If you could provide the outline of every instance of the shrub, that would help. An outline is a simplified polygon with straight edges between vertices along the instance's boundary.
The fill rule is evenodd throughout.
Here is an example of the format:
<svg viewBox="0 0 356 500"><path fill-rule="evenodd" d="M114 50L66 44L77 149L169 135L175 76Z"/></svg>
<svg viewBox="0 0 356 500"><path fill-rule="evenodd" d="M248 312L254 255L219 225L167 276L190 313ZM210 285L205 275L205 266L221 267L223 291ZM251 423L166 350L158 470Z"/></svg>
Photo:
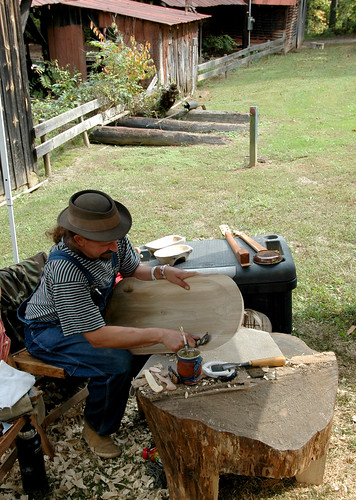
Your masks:
<svg viewBox="0 0 356 500"><path fill-rule="evenodd" d="M94 57L94 61L91 72L88 79L89 84L95 97L105 97L113 104L121 103L130 108L134 108L135 104L139 98L144 89L143 82L153 76L156 70L152 59L150 55L150 47L149 43L144 44L138 44L133 36L130 39L130 45L124 43L123 35L118 32L115 41L107 40L92 41L90 44L100 50L91 52L88 54Z"/></svg>
<svg viewBox="0 0 356 500"><path fill-rule="evenodd" d="M206 36L203 40L202 47L204 55L209 56L222 56L233 51L237 47L237 43L227 34L217 36L211 35Z"/></svg>
<svg viewBox="0 0 356 500"><path fill-rule="evenodd" d="M57 61L34 65L32 69L37 74L40 87L32 82L30 89L32 100L32 112L35 123L41 118L46 120L90 100L100 97L105 97L108 101L108 107L122 103L126 108L133 112L136 105L152 106L149 102L145 104L144 89L144 82L156 73L155 67L149 52L150 48L148 42L144 45L136 43L135 37L131 37L129 46L124 43L122 35L112 27L112 32L116 33L115 41L105 40L102 34L99 41L92 41L91 44L98 49L90 53L95 59L86 82L82 82L82 75L78 72L73 73L67 68L60 68Z"/></svg>

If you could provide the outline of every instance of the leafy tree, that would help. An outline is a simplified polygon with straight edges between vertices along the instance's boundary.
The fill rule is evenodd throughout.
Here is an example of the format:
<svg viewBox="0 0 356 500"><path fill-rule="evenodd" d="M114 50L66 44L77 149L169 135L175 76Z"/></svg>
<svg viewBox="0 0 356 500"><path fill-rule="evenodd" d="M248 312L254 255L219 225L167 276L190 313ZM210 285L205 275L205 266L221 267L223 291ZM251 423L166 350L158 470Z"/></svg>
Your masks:
<svg viewBox="0 0 356 500"><path fill-rule="evenodd" d="M307 29L307 34L310 36L321 35L338 35L356 33L356 0L309 0L308 6Z"/></svg>

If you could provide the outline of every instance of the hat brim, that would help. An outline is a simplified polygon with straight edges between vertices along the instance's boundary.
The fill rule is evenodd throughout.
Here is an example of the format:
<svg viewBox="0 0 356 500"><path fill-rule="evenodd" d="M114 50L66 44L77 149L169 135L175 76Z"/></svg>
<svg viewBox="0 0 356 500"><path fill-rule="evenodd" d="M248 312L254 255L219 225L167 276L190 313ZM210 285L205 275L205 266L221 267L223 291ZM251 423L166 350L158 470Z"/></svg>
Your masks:
<svg viewBox="0 0 356 500"><path fill-rule="evenodd" d="M81 229L71 224L68 219L69 213L69 207L63 210L59 215L57 219L57 224L89 240L96 241L114 241L123 238L130 230L132 223L132 218L130 213L126 207L113 199L119 213L120 221L116 227L106 230L101 231L101 230L90 231Z"/></svg>

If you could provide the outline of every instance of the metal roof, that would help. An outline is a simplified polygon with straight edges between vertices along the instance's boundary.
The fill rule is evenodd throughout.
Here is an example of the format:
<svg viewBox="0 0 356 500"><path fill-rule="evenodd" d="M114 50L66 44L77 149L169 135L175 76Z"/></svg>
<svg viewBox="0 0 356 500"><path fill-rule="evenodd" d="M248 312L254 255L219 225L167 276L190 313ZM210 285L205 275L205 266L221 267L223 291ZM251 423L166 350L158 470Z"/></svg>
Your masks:
<svg viewBox="0 0 356 500"><path fill-rule="evenodd" d="M163 2L171 7L175 7L184 8L186 7L186 2L190 7L199 8L204 8L215 7L221 5L247 5L247 0L189 0L174 0L162 0Z"/></svg>
<svg viewBox="0 0 356 500"><path fill-rule="evenodd" d="M171 7L186 8L186 3L191 7L196 9L203 8L209 8L224 5L239 5L248 6L248 0L186 0L166 0L161 0L166 4ZM297 2L297 0L252 0L252 5L261 5L286 6L295 5Z"/></svg>
<svg viewBox="0 0 356 500"><path fill-rule="evenodd" d="M187 12L166 7L157 6L130 0L32 0L31 7L39 7L54 4L61 4L81 8L97 10L150 21L172 26L173 25L197 21L201 21L212 16L193 12Z"/></svg>
<svg viewBox="0 0 356 500"><path fill-rule="evenodd" d="M252 0L252 4L257 5L262 5L281 6L291 6L296 5L297 1L298 0Z"/></svg>

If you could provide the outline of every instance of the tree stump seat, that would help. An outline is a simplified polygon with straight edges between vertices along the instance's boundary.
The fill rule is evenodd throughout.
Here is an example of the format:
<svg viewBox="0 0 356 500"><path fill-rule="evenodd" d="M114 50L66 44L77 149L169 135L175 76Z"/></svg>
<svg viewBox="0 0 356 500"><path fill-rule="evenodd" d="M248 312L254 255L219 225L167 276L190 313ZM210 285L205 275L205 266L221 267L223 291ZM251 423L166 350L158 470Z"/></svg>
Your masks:
<svg viewBox="0 0 356 500"><path fill-rule="evenodd" d="M163 463L171 500L195 500L199 498L206 500L218 500L219 474L231 473L241 475L271 478L287 478L295 476L297 481L312 484L321 484L331 432L337 386L338 369L335 354L330 352L319 353L309 348L303 341L289 334L273 333L272 337L288 360L287 366L264 369L239 368L236 379L226 382L206 379L193 386L178 385L177 390L155 393L147 386L134 385L139 406L143 410ZM163 364L175 365L172 356L157 354L145 364L148 368L160 357Z"/></svg>

